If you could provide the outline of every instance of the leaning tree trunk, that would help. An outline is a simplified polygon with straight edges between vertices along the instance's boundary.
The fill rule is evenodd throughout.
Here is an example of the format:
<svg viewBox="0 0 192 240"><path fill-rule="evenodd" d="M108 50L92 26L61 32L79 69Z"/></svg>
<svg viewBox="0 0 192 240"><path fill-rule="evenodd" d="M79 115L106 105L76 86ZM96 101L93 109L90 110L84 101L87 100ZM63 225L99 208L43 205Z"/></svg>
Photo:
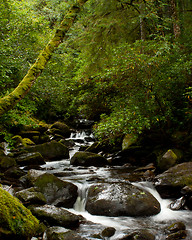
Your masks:
<svg viewBox="0 0 192 240"><path fill-rule="evenodd" d="M181 34L181 28L180 28L178 16L177 12L176 1L174 0L172 0L170 1L171 5L171 13L173 21L173 30L175 38L178 38Z"/></svg>
<svg viewBox="0 0 192 240"><path fill-rule="evenodd" d="M54 36L49 42L39 55L36 61L35 62L28 71L27 73L18 86L8 95L0 99L0 116L7 112L11 109L27 94L38 77L41 74L45 67L51 57L51 56L54 51L62 42L66 34L71 27L74 23L76 19L77 15L80 11L82 7L88 0L78 0L76 4L71 7L61 23Z"/></svg>

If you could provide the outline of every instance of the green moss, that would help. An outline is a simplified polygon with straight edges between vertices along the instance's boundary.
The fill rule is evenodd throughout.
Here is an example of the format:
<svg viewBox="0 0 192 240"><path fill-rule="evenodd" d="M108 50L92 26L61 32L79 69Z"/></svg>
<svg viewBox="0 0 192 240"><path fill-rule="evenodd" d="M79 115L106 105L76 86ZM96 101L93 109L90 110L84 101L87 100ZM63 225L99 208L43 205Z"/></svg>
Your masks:
<svg viewBox="0 0 192 240"><path fill-rule="evenodd" d="M4 231L8 231L15 235L27 238L29 238L35 234L38 228L39 224L38 220L32 215L30 211L21 204L18 199L12 196L6 191L1 188L0 189L0 225L1 227Z"/></svg>

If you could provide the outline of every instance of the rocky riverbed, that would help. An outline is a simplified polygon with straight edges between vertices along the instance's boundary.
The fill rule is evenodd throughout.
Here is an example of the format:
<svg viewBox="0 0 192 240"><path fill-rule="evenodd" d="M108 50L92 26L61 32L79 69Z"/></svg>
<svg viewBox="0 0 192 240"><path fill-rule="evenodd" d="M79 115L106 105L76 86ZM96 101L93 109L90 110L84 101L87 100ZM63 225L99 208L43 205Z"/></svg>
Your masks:
<svg viewBox="0 0 192 240"><path fill-rule="evenodd" d="M125 135L122 146L114 149L110 146L96 142L89 128L80 129L76 130L69 128L65 123L57 122L51 125L46 124L35 129L25 128L19 131L15 137L15 146L14 151L7 151L5 142L1 144L0 164L2 189L11 194L23 204L39 221L38 231L36 226L27 237L25 231L13 231L12 224L19 230L22 226L16 217L16 206L8 210L11 219L2 217L0 235L3 240L16 238L53 240L66 239L102 239L121 240L126 239L159 240L192 239L192 173L192 165L190 149L190 139L183 135L173 136L163 141L161 135L149 134L136 141Z"/></svg>

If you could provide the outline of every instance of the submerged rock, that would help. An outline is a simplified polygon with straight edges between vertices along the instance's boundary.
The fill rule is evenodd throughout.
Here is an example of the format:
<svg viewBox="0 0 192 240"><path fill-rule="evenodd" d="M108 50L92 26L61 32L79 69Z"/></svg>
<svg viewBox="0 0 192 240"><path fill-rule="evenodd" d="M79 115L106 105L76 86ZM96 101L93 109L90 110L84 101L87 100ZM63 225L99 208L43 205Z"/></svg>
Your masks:
<svg viewBox="0 0 192 240"><path fill-rule="evenodd" d="M72 158L71 159L71 163L72 165L81 166L104 166L108 164L108 162L106 158L98 154L97 154L90 152L85 152L81 151L83 152L76 152Z"/></svg>
<svg viewBox="0 0 192 240"><path fill-rule="evenodd" d="M32 212L39 220L44 221L45 221L52 226L60 226L71 229L79 226L79 223L82 217L71 213L65 209L64 208L60 208L50 205L46 205L37 207L31 206L30 208Z"/></svg>
<svg viewBox="0 0 192 240"><path fill-rule="evenodd" d="M160 204L150 193L128 183L117 183L109 184L103 183L105 184L101 184L93 185L89 188L87 201L86 206L86 210L90 213L95 215L114 216L147 216L154 215L160 212Z"/></svg>

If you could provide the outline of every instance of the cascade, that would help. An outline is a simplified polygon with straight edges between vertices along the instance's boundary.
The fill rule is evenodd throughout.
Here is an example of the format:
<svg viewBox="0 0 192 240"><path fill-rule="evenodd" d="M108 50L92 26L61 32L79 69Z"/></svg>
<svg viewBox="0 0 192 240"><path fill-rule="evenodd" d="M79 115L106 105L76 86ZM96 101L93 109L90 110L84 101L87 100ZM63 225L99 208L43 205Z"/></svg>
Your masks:
<svg viewBox="0 0 192 240"><path fill-rule="evenodd" d="M117 175L117 174L112 175L110 167L86 167L70 166L69 160L65 160L61 161L57 161L45 164L42 168L45 168L47 171L52 173L65 172L65 176L59 178L65 180L70 181L77 185L78 189L78 197L76 203L74 204L74 208L68 209L70 211L78 215L81 215L93 224L84 224L81 228L81 234L88 239L95 239L90 237L90 232L94 231L98 233L100 226L113 227L116 229L115 235L108 239L115 240L119 239L124 236L127 230L148 229L153 232L154 230L154 234L157 232L155 240L165 240L165 235L164 231L165 227L170 225L176 221L180 221L184 222L187 228L188 234L186 240L192 239L192 216L191 211L184 210L174 211L169 208L171 201L170 199L162 199L156 190L151 182L136 182L132 184L149 192L158 200L161 206L161 212L155 216L147 217L116 217L96 216L92 215L85 210L85 207L88 189L92 183L96 183L98 179L105 181L107 178L109 182L114 182L121 181ZM70 157L80 148L81 144L90 144L93 142L86 142L85 138L89 137L88 133L82 131L77 133L78 134L73 133L69 139L75 140L80 139L84 141L79 141L75 142L75 146L71 150ZM113 166L113 171L118 170L120 167ZM66 174L69 172L69 175Z"/></svg>

